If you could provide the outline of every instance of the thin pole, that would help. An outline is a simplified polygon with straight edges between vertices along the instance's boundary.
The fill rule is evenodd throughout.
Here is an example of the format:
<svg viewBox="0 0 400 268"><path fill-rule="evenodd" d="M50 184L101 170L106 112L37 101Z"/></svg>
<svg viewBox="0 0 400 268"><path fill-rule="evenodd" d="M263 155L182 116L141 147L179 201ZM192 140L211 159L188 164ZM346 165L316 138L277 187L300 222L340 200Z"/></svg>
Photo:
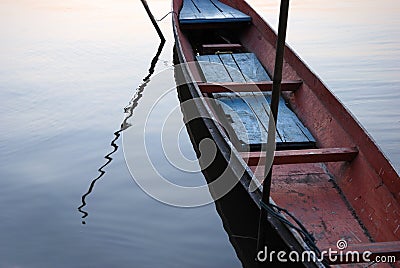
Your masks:
<svg viewBox="0 0 400 268"><path fill-rule="evenodd" d="M275 66L273 76L273 85L271 101L271 112L273 116L275 125L276 127L280 94L282 77L283 61L285 46L286 33L288 16L289 4L289 0L281 0L279 22L278 31L278 35L276 47L276 51ZM266 232L267 222L267 211L261 207L257 245L257 252L263 250L267 236ZM269 204L270 195L272 178L272 166L269 170L266 164L264 174L262 200L265 204Z"/></svg>
<svg viewBox="0 0 400 268"><path fill-rule="evenodd" d="M146 1L147 0L141 0L142 3L151 21L159 36L162 42L164 43L166 40L159 27L153 15L152 14L150 9Z"/></svg>

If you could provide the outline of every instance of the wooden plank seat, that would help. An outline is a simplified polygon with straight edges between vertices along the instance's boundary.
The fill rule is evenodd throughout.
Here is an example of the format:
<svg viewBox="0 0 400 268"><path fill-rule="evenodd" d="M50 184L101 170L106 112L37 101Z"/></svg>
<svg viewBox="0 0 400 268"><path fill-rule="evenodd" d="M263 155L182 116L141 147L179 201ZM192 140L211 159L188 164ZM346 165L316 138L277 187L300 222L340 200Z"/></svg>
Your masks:
<svg viewBox="0 0 400 268"><path fill-rule="evenodd" d="M203 54L211 54L229 51L233 53L234 52L240 52L243 50L243 46L240 44L225 43L223 44L203 44L202 46L202 50Z"/></svg>
<svg viewBox="0 0 400 268"><path fill-rule="evenodd" d="M203 73L206 84L200 84L200 88L206 93L208 89L218 92L221 87L214 86L219 84L224 85L231 85L238 92L227 92L229 88L225 92L211 93L216 103L216 111L221 113L219 117L227 130L232 141L239 150L260 150L266 143L268 130L269 112L269 105L271 101L271 92L260 92L255 85L259 85L263 87L271 87L272 83L270 78L262 65L253 53L236 53L232 54L202 55L196 57L200 67ZM315 140L309 131L292 111L287 106L284 99L280 97L276 137L277 149L302 148L315 148ZM299 86L300 81L295 81L295 87Z"/></svg>
<svg viewBox="0 0 400 268"><path fill-rule="evenodd" d="M352 161L357 155L359 151L355 148L323 148L321 149L290 150L279 151L275 151L273 164L276 165L292 164L309 163L329 162ZM265 152L242 152L241 154L243 158L250 166L254 166L265 163Z"/></svg>
<svg viewBox="0 0 400 268"><path fill-rule="evenodd" d="M216 0L184 0L182 8L179 15L179 21L182 26L186 26L196 24L200 24L204 25L208 24L229 23L233 23L244 22L246 23L251 21L251 17L243 13L238 10L220 2Z"/></svg>
<svg viewBox="0 0 400 268"><path fill-rule="evenodd" d="M247 92L268 91L272 91L272 87L273 83L272 81L260 81L262 82L248 83L227 82L223 83L199 83L199 86L203 94L204 93L211 93L234 92ZM281 91L294 91L298 89L302 85L302 81L298 80L283 80L281 84Z"/></svg>

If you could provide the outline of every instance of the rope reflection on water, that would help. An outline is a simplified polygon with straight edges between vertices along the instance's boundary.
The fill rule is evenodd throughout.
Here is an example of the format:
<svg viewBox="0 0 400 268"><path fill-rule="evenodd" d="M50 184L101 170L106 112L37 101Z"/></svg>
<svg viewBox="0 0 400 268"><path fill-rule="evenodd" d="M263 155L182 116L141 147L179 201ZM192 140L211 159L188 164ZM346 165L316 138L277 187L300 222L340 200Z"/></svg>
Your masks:
<svg viewBox="0 0 400 268"><path fill-rule="evenodd" d="M113 150L103 157L108 161L98 169L99 175L91 181L90 185L87 192L83 194L81 200L81 204L78 208L78 211L83 214L82 217L82 224L86 224L85 218L90 214L83 208L87 205L86 199L92 192L97 181L103 177L106 171L103 169L111 163L113 159L111 156L117 151L119 147L116 143L121 135L121 133L127 129L132 126L128 121L133 115L134 109L138 106L139 102L143 95L143 92L147 85L150 81L150 78L154 72L157 63L160 55L165 44L165 40L161 40L156 53L151 62L150 67L147 75L143 79L143 81L140 85L136 90L134 95L131 99L129 103L124 109L124 113L127 114L124 119L120 126L120 129L114 132L114 138L110 144L113 148Z"/></svg>

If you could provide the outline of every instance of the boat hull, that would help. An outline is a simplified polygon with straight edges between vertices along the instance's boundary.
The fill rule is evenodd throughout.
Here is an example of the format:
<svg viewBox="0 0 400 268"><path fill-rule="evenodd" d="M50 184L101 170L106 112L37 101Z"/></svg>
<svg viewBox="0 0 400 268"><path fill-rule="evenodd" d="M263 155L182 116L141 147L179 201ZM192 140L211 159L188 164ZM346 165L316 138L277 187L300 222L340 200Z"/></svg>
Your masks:
<svg viewBox="0 0 400 268"><path fill-rule="evenodd" d="M296 91L282 93L290 107L314 136L318 148L333 148L338 147L343 151L355 149L356 155L342 161L327 161L322 164L298 165L303 175L312 174L316 170L322 174L318 179L329 181L334 191L352 219L352 223L360 227L362 242L383 241L400 241L400 218L400 179L393 167L373 140L352 115L290 47L286 46L283 69L283 80L303 81ZM207 133L207 137L214 140L220 154L219 164L206 172L210 173L222 166L231 169L233 177L238 175L241 197L253 215L249 218L254 226L258 220L259 201L261 197L261 189L251 192L248 188L254 176L263 177L255 168L247 165L251 159L244 159L242 155L233 148L225 132L217 122L213 109L205 99L199 85L202 75L196 64L190 64L184 67L182 76L188 85L187 98L195 100L193 108L202 119L200 124ZM252 23L243 31L238 32L240 42L246 50L254 53L268 72L272 73L275 56L276 33L270 27L245 1L222 0L220 1L239 10L252 18ZM190 40L179 24L179 19L176 14L173 18L173 27L176 43L177 58L180 63L186 64L195 61L195 53ZM270 220L270 232L281 238L279 245L293 246L299 251L304 250L304 245L295 238L290 230L280 223ZM332 243L339 238L341 233L345 234L352 225L347 226L338 226L336 234L327 232L325 241ZM294 165L276 167L278 175L286 176L294 170ZM173 9L178 15L183 0L173 1ZM298 211L297 211L307 222L311 213ZM332 204L327 203L323 210L330 210ZM291 179L298 179L302 176L292 176ZM322 193L320 198L324 198Z"/></svg>

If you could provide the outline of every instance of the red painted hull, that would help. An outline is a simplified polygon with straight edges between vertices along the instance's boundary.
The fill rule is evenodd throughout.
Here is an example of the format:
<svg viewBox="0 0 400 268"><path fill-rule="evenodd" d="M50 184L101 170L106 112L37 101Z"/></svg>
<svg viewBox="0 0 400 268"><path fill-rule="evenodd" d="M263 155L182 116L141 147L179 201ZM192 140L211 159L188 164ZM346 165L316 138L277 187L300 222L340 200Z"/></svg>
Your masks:
<svg viewBox="0 0 400 268"><path fill-rule="evenodd" d="M321 160L322 163L295 164L287 162L282 165L274 166L272 196L278 205L285 207L296 214L312 233L316 234L319 246L334 245L338 239L346 238L353 244L372 242L400 241L400 178L390 163L368 134L342 104L290 48L286 46L284 59L283 80L304 81L295 92L282 92L292 109L317 140L317 148L356 148L358 152L353 158L342 161ZM275 45L277 37L272 29L245 1L233 0L222 0L220 1L235 8L252 17L252 24L242 31L239 38L246 50L255 53L268 72L273 74L273 65L275 58ZM177 48L181 63L194 61L194 53L190 41L180 27L177 16L173 16L173 22ZM252 166L248 158L244 157L253 173L261 180L263 167ZM200 113L209 114L213 111L205 101L198 106ZM193 65L188 71L192 76L186 80L200 77L199 70ZM201 97L204 93L195 82L192 91L194 97ZM173 10L178 13L182 4L182 0L173 1ZM258 202L257 196L252 196L253 201ZM242 157L239 153L234 155ZM219 133L225 138L224 133ZM290 155L290 159L296 158Z"/></svg>

